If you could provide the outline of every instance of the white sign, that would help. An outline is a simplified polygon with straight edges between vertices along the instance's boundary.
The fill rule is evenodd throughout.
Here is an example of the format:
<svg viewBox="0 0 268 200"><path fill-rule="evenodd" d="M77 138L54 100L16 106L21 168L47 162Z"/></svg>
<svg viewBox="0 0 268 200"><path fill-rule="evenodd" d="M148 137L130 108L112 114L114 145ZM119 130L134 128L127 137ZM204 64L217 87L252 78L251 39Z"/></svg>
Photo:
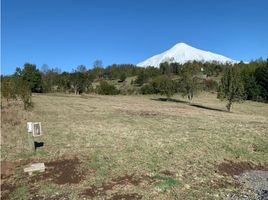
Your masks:
<svg viewBox="0 0 268 200"><path fill-rule="evenodd" d="M32 131L32 122L27 122L27 127L28 133L31 133Z"/></svg>
<svg viewBox="0 0 268 200"><path fill-rule="evenodd" d="M34 123L33 124L33 128L32 126L33 130L33 136L35 137L43 135L42 134L41 126L41 122L36 122Z"/></svg>
<svg viewBox="0 0 268 200"><path fill-rule="evenodd" d="M41 122L27 122L27 127L28 133L32 133L33 137L37 137L42 135Z"/></svg>
<svg viewBox="0 0 268 200"><path fill-rule="evenodd" d="M32 175L33 172L38 171L43 172L45 171L45 167L44 163L33 163L35 164L31 164L31 166L26 168L24 168L24 172L28 172L30 176L31 175Z"/></svg>

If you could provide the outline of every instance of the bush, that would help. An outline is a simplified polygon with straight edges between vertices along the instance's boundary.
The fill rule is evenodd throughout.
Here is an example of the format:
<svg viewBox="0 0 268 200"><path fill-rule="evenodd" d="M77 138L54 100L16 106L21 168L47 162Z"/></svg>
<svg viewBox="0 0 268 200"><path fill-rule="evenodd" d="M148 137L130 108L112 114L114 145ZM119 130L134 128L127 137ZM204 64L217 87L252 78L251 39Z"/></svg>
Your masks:
<svg viewBox="0 0 268 200"><path fill-rule="evenodd" d="M119 94L119 90L118 89L117 90L115 86L110 84L106 81L102 81L99 83L101 84L96 87L96 92L97 94L106 95L115 95Z"/></svg>
<svg viewBox="0 0 268 200"><path fill-rule="evenodd" d="M94 93L94 88L92 84L90 83L87 88L86 87L85 93L89 94L90 93Z"/></svg>
<svg viewBox="0 0 268 200"><path fill-rule="evenodd" d="M168 99L175 94L176 90L175 86L176 86L175 82L171 79L172 78L166 75L164 75L162 76L156 77L154 81L153 82L153 86L154 84L161 95L165 95Z"/></svg>
<svg viewBox="0 0 268 200"><path fill-rule="evenodd" d="M154 87L152 83L148 84L147 84L141 87L140 89L140 93L144 95L149 94L154 94L158 93L158 92L157 88Z"/></svg>
<svg viewBox="0 0 268 200"><path fill-rule="evenodd" d="M120 94L123 95L130 95L137 94L138 93L136 89L134 87L124 86L125 87L121 87L119 91Z"/></svg>
<svg viewBox="0 0 268 200"><path fill-rule="evenodd" d="M7 100L8 102L9 100L10 99L16 99L16 87L15 83L14 78L10 77L3 77L2 75L1 80L1 91L2 97L6 98Z"/></svg>
<svg viewBox="0 0 268 200"><path fill-rule="evenodd" d="M23 101L24 105L24 109L26 110L32 107L33 105L31 99L31 94L32 94L30 86L27 81L22 80L20 83L19 92L18 94L22 101Z"/></svg>
<svg viewBox="0 0 268 200"><path fill-rule="evenodd" d="M205 79L203 82L204 86L204 90L207 91L211 91L216 92L218 88L218 83L214 80L209 79Z"/></svg>
<svg viewBox="0 0 268 200"><path fill-rule="evenodd" d="M148 82L149 78L149 76L145 71L141 71L141 72L137 77L135 81L136 84L140 86L141 86L145 83Z"/></svg>
<svg viewBox="0 0 268 200"><path fill-rule="evenodd" d="M160 93L162 95L168 96L166 97L169 98L174 95L174 94L176 91L176 82L166 75L162 75L154 78L150 83L145 85L142 88L141 86L140 92L143 94L156 94Z"/></svg>
<svg viewBox="0 0 268 200"><path fill-rule="evenodd" d="M23 101L24 105L24 109L26 110L32 107L33 105L31 99L31 95L32 93L30 83L22 78L23 77L15 76L12 76L8 77L2 77L1 80L1 91L2 97L6 98L8 102L9 99L15 99L19 98Z"/></svg>
<svg viewBox="0 0 268 200"><path fill-rule="evenodd" d="M124 82L125 81L127 77L125 73L123 73L120 75L120 79L119 82Z"/></svg>

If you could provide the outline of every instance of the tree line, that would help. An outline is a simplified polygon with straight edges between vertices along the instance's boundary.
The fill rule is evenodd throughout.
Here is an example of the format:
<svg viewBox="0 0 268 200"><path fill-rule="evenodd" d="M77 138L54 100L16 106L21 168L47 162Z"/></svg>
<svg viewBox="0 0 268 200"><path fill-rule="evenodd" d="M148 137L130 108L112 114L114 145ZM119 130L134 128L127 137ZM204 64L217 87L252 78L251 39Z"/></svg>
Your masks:
<svg viewBox="0 0 268 200"><path fill-rule="evenodd" d="M44 64L40 70L33 64L27 63L21 68L17 68L14 74L7 76L1 76L1 88L2 96L8 99L19 98L23 100L25 109L31 106L31 93L61 92L78 94L87 93L95 93L105 95L128 94L136 93L145 94L157 94L164 95L169 99L176 93L180 93L188 98L189 102L191 102L195 94L201 90L217 92L220 99L227 99L227 109L230 110L233 102L240 101L245 99L259 101L268 101L268 62L264 60L260 59L249 63L241 62L233 65L214 62L210 63L205 63L193 61L184 64L172 63L161 63L159 68L151 67L143 68L129 64L111 65L104 68L100 59L94 62L92 69L87 69L86 65L80 65L70 72L63 72L58 68L50 68ZM130 84L125 84L128 77L132 77Z"/></svg>

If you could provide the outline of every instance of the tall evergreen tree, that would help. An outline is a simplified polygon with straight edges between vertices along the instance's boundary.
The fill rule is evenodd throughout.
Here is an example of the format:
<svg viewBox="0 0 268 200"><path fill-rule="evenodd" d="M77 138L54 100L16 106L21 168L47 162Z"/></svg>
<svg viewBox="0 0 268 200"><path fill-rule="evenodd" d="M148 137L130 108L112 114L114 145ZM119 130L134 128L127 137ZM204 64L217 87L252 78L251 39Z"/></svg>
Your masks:
<svg viewBox="0 0 268 200"><path fill-rule="evenodd" d="M266 64L263 66L257 69L255 73L256 81L260 88L260 94L267 102L268 100L268 60L267 58Z"/></svg>
<svg viewBox="0 0 268 200"><path fill-rule="evenodd" d="M42 92L42 84L41 75L40 71L36 68L36 65L28 63L27 63L23 65L25 66L24 67L21 73L22 75L23 80L27 81L32 92Z"/></svg>

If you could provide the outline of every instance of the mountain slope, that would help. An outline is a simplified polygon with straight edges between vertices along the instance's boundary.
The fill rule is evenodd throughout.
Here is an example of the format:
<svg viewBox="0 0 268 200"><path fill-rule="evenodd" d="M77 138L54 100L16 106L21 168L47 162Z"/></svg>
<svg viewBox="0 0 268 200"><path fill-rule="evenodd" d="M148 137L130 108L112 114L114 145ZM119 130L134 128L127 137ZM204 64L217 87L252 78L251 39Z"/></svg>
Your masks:
<svg viewBox="0 0 268 200"><path fill-rule="evenodd" d="M216 61L222 63L236 63L237 61L231 59L221 55L206 51L201 50L190 46L184 43L178 43L170 49L160 54L154 56L144 61L137 64L137 66L144 67L150 66L159 67L160 63L167 62L171 63L172 62L176 62L182 64L187 63L185 62L192 61L211 62Z"/></svg>

